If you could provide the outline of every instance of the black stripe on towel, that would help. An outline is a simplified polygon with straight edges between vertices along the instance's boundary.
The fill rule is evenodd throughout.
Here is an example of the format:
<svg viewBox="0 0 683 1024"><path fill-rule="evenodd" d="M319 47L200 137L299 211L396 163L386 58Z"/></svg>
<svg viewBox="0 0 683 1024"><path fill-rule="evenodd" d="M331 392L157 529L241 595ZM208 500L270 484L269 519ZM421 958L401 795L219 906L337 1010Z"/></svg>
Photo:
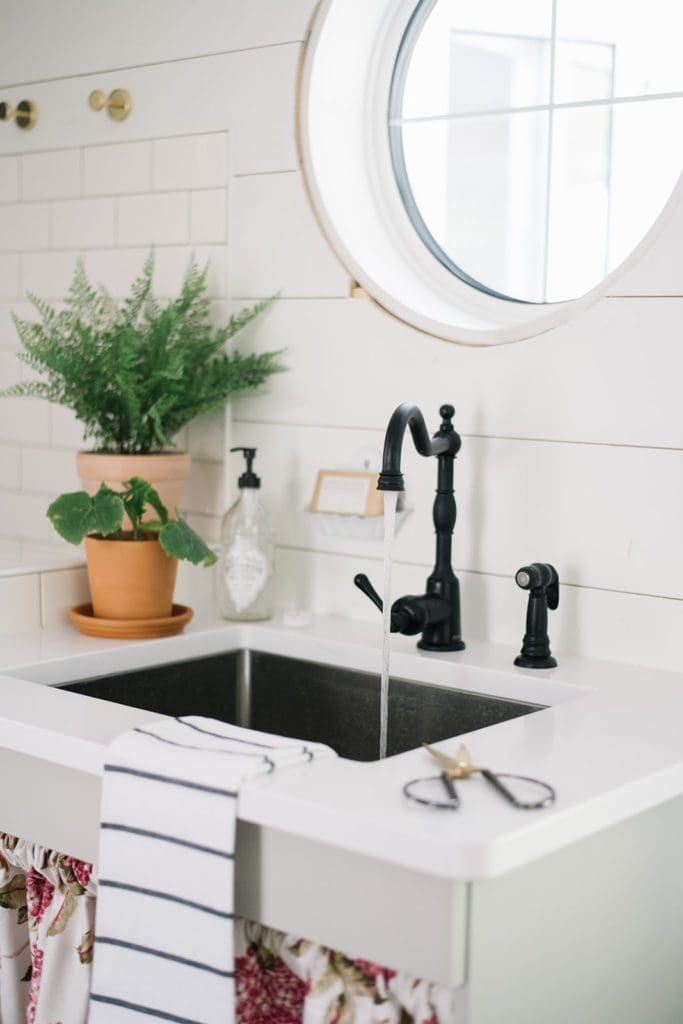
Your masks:
<svg viewBox="0 0 683 1024"><path fill-rule="evenodd" d="M109 937L96 936L96 944L105 944L123 948L146 954L171 961L227 978L234 978L234 972L220 969L210 965L163 951L147 947L122 940Z"/></svg>
<svg viewBox="0 0 683 1024"><path fill-rule="evenodd" d="M200 727L180 718L174 719L183 726L203 734L218 738L231 743L236 743L273 750L279 750L282 745L277 744L273 745L267 744L253 740L244 739L217 733Z"/></svg>
<svg viewBox="0 0 683 1024"><path fill-rule="evenodd" d="M105 764L103 769L107 772L119 773L147 779L164 783L215 794L235 799L238 796L237 791L207 786L182 779L139 770L113 764Z"/></svg>
<svg viewBox="0 0 683 1024"><path fill-rule="evenodd" d="M153 738L163 743L183 749L225 755L229 756L258 758L271 765L274 764L266 755L244 751L227 750L215 747L201 747L178 742L158 735L141 728L136 727L132 730L139 734Z"/></svg>
<svg viewBox="0 0 683 1024"><path fill-rule="evenodd" d="M91 992L91 1001L112 1005L135 1011L143 1015L150 1016L173 1022L176 1024L201 1024L201 1022L178 1016L156 1009L128 1002L120 999L97 994Z"/></svg>
<svg viewBox="0 0 683 1024"><path fill-rule="evenodd" d="M101 886L113 888L132 892L177 903L219 917L226 919L234 919L234 914L226 911L222 911L210 906L189 900L172 894L111 880L100 879L98 883Z"/></svg>
<svg viewBox="0 0 683 1024"><path fill-rule="evenodd" d="M227 859L234 860L234 854L177 837L145 829L109 822L101 822L100 828L109 830L122 832L171 843Z"/></svg>

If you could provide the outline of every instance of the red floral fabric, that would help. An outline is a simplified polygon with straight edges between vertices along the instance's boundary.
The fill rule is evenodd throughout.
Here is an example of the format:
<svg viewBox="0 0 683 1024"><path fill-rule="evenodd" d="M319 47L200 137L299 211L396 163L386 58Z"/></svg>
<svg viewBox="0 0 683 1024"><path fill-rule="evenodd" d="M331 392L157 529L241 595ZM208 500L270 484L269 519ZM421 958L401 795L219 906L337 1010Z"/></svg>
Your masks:
<svg viewBox="0 0 683 1024"><path fill-rule="evenodd" d="M93 952L96 882L91 865L0 832L0 1019L3 1024L86 1024ZM462 1019L459 992L425 982L363 959L353 959L319 944L239 919L235 924L236 1024L457 1024Z"/></svg>
<svg viewBox="0 0 683 1024"><path fill-rule="evenodd" d="M93 955L95 888L91 865L0 832L0 1019L3 1024L78 1024L86 1022L90 984L90 966Z"/></svg>
<svg viewBox="0 0 683 1024"><path fill-rule="evenodd" d="M251 943L244 955L236 958L236 1011L239 1024L301 1024L308 986L287 967L281 958L273 956L267 949L261 948L255 943Z"/></svg>

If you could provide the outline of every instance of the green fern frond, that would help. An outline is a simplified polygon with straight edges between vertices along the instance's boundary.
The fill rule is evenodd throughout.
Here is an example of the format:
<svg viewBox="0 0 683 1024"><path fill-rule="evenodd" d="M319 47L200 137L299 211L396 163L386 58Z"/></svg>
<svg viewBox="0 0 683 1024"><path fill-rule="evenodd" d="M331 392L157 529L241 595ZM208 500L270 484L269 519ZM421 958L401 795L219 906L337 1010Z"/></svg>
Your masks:
<svg viewBox="0 0 683 1024"><path fill-rule="evenodd" d="M233 315L223 327L210 326L210 303L206 293L208 268L190 260L177 297L168 303L157 302L151 289L155 255L151 251L126 300L117 303L104 288L91 285L82 260L78 260L63 310L58 310L37 296L30 297L40 318L38 322L12 317L23 349L19 356L41 378L9 387L1 395L42 397L72 409L83 425L85 438L101 451L139 453L159 451L172 445L172 438L194 417L219 408L233 398L259 389L272 374L283 371L279 351L243 356L239 352L226 353L224 344L264 311L273 300L262 301Z"/></svg>

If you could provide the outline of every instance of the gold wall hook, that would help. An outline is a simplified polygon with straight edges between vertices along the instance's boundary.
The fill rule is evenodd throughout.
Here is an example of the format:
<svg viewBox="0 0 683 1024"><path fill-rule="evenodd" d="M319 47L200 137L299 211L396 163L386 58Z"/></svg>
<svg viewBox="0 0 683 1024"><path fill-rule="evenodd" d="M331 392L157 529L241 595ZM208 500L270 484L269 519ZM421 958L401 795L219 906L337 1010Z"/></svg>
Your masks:
<svg viewBox="0 0 683 1024"><path fill-rule="evenodd" d="M28 130L34 127L38 117L38 111L36 106L32 101L22 100L15 107L6 102L0 102L0 121L5 121L14 120L17 127L24 130Z"/></svg>
<svg viewBox="0 0 683 1024"><path fill-rule="evenodd" d="M125 120L130 114L132 107L132 102L131 97L127 90L118 88L112 91L108 97L103 91L98 89L91 92L88 101L90 108L95 111L100 111L106 108L109 115L112 119L119 121Z"/></svg>

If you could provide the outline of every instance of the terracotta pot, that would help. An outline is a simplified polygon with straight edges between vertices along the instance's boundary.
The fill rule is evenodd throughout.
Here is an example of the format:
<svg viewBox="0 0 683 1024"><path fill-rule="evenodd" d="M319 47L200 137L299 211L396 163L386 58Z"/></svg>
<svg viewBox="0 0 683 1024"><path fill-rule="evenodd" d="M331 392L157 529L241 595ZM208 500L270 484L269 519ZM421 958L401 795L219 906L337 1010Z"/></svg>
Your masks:
<svg viewBox="0 0 683 1024"><path fill-rule="evenodd" d="M99 618L116 619L150 619L170 616L177 569L177 559L166 555L155 537L138 540L114 540L98 537L85 537L85 543L89 581L94 615Z"/></svg>
<svg viewBox="0 0 683 1024"><path fill-rule="evenodd" d="M90 494L95 494L103 481L114 490L119 490L123 482L134 476L138 476L152 483L173 517L176 506L180 506L186 480L190 472L191 456L187 453L170 452L144 455L105 454L81 452L76 455L77 470L84 488Z"/></svg>

